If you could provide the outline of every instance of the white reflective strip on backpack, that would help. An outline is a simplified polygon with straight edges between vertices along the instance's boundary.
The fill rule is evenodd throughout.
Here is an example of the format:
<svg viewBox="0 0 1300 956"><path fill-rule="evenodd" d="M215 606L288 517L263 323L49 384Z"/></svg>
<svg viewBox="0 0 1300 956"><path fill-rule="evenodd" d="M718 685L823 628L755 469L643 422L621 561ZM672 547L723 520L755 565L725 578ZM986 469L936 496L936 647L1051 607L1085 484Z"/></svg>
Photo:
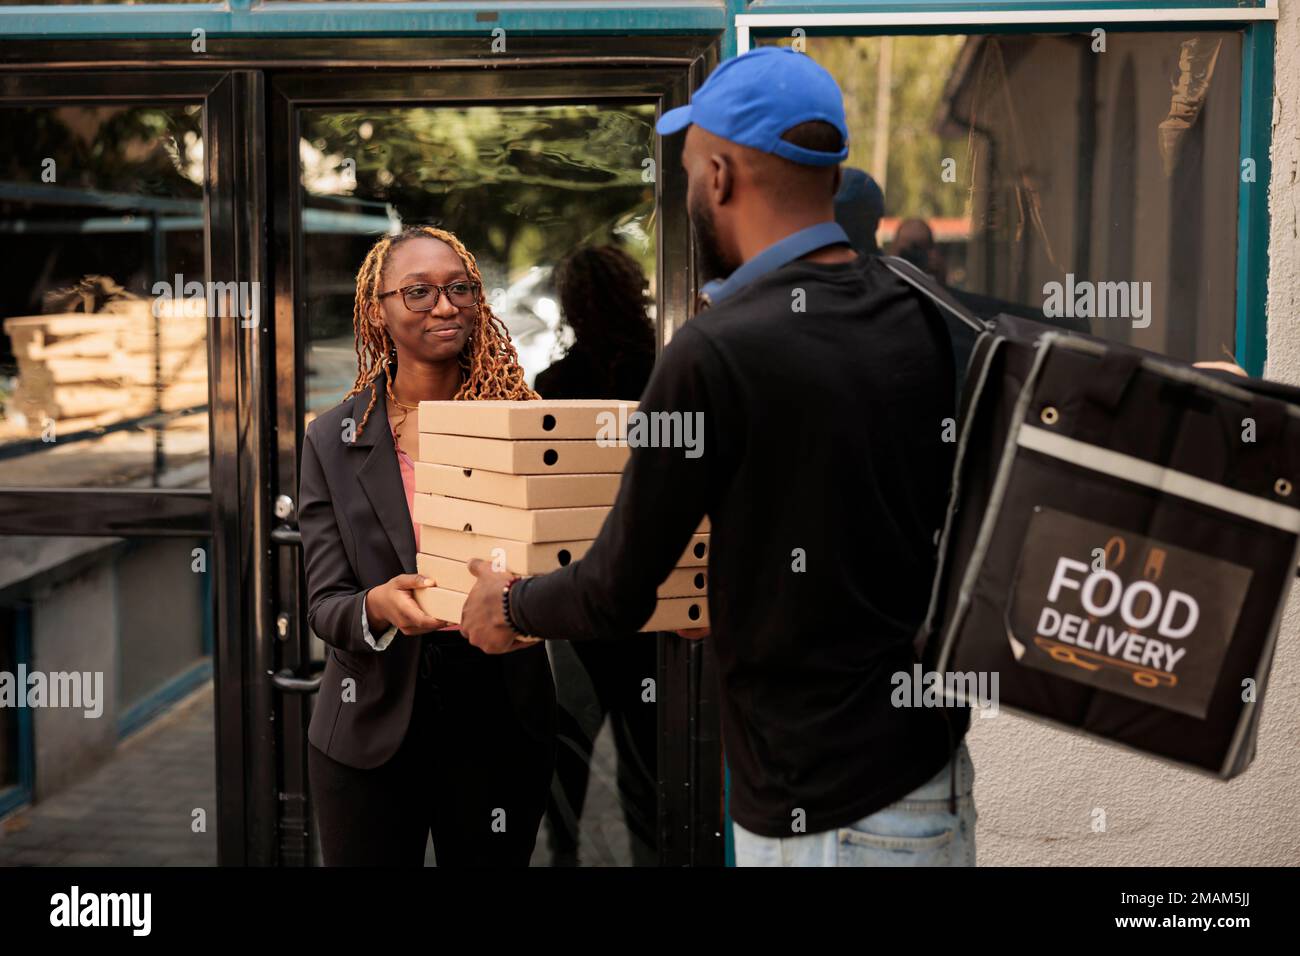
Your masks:
<svg viewBox="0 0 1300 956"><path fill-rule="evenodd" d="M1151 488L1161 492L1205 504L1222 511L1293 533L1300 533L1300 509L1229 488L1189 474L1062 435L1037 426L1022 423L1017 436L1019 446L1086 468Z"/></svg>

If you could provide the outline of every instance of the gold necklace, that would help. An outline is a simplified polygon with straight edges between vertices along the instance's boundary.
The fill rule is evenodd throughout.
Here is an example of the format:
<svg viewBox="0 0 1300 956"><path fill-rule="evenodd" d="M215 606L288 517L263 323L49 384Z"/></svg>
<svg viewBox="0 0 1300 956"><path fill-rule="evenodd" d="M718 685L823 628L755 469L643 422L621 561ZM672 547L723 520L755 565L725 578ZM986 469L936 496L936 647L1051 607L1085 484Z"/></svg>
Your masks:
<svg viewBox="0 0 1300 956"><path fill-rule="evenodd" d="M415 405L410 405L402 402L394 395L391 396L393 402L400 407L409 410L418 410L418 403Z"/></svg>

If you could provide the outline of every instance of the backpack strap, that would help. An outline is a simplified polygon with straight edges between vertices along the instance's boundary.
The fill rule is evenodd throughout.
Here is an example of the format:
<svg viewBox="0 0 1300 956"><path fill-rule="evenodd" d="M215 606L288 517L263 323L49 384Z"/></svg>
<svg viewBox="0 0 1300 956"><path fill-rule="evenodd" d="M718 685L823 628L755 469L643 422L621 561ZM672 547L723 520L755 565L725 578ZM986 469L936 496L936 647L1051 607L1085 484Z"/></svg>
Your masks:
<svg viewBox="0 0 1300 956"><path fill-rule="evenodd" d="M985 351L982 346L992 325L979 318L938 284L934 279L907 260L893 256L879 256L881 263L895 275L914 289L938 308L947 328L953 356L956 379L956 415L960 422L974 399L973 392L979 376L971 373L971 369L981 361Z"/></svg>
<svg viewBox="0 0 1300 956"><path fill-rule="evenodd" d="M879 260L892 272L967 327L976 335L986 331L987 325L947 292L930 276L907 260L900 257L881 255Z"/></svg>

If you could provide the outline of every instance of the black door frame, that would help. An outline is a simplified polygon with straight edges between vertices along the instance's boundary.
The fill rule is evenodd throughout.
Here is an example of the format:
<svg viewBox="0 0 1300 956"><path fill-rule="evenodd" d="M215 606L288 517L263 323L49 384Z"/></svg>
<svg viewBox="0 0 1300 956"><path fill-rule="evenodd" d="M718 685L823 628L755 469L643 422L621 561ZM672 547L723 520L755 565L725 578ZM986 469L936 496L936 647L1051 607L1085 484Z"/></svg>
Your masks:
<svg viewBox="0 0 1300 956"><path fill-rule="evenodd" d="M292 512L277 512L275 498L297 496L302 360L300 258L294 233L298 211L296 110L302 106L341 103L651 102L663 111L685 102L719 58L718 35L515 37L510 55L491 55L478 37L208 39L208 53L195 56L184 40L27 41L0 48L0 103L203 102L208 280L260 283L260 324L214 319L209 326L210 492L0 489L0 534L209 535L213 537L219 862L224 865L296 865L309 861L310 809L306 802L305 753L313 670L307 651L303 581ZM720 865L723 859L721 754L712 658L700 642L662 640L659 655L660 861L666 865ZM689 317L695 277L677 140L656 141L659 345Z"/></svg>

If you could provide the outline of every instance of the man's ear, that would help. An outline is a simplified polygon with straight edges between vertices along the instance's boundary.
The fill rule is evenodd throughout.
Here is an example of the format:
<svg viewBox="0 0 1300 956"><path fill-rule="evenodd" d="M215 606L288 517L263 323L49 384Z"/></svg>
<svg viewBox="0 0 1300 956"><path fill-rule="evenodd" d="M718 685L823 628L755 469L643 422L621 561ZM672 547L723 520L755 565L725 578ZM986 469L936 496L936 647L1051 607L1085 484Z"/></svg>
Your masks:
<svg viewBox="0 0 1300 956"><path fill-rule="evenodd" d="M729 201L733 191L735 178L735 170L732 158L724 153L715 153L710 155L708 161L710 165L710 188L716 205L722 205Z"/></svg>

